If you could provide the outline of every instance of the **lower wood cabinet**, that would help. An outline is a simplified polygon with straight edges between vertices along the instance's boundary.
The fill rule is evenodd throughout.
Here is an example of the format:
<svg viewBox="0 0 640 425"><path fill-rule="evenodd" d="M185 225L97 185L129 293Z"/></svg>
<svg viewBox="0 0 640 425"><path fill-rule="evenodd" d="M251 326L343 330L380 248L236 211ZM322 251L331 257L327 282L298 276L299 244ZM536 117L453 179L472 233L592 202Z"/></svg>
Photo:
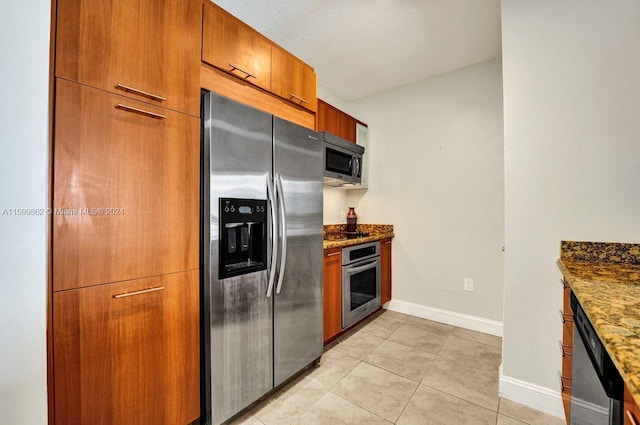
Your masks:
<svg viewBox="0 0 640 425"><path fill-rule="evenodd" d="M325 343L341 332L342 328L341 320L342 312L341 308L342 304L342 267L341 248L336 248L324 249L324 341Z"/></svg>
<svg viewBox="0 0 640 425"><path fill-rule="evenodd" d="M636 403L628 389L625 384L624 395L624 425L640 425L640 407Z"/></svg>
<svg viewBox="0 0 640 425"><path fill-rule="evenodd" d="M392 254L392 238L385 238L380 241L381 273L381 306L392 299L392 264L391 260Z"/></svg>
<svg viewBox="0 0 640 425"><path fill-rule="evenodd" d="M104 425L124 424L131 425L167 424L184 425L196 420L200 416L199 349L199 271L195 270L186 272L57 292L53 293L53 348L54 412L56 425L74 425L81 424Z"/></svg>
<svg viewBox="0 0 640 425"><path fill-rule="evenodd" d="M561 395L565 413L566 423L570 424L571 391L572 369L573 339L573 312L570 305L571 289L563 278L562 282L563 286L563 309L561 313L563 325L563 338L560 346L562 358L562 368L560 376Z"/></svg>

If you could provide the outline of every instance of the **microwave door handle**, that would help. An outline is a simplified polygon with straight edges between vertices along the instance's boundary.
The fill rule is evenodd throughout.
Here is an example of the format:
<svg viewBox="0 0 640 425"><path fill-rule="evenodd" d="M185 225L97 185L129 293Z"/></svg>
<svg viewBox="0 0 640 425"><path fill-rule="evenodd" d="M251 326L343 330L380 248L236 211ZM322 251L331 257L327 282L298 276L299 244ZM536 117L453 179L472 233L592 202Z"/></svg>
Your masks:
<svg viewBox="0 0 640 425"><path fill-rule="evenodd" d="M268 173L267 178L267 194L271 212L270 216L272 248L271 257L271 266L269 274L269 278L266 296L267 298L271 297L273 290L275 278L276 264L275 265L278 248L278 232L276 208L276 200L274 196L274 191L271 173Z"/></svg>
<svg viewBox="0 0 640 425"><path fill-rule="evenodd" d="M349 276L350 275L358 273L367 269L370 269L372 265L376 264L379 260L377 259L375 260L367 263L361 266L356 267L352 268L347 268L346 272Z"/></svg>
<svg viewBox="0 0 640 425"><path fill-rule="evenodd" d="M358 177L360 173L360 161L356 156L355 158L356 164L356 168L355 177Z"/></svg>
<svg viewBox="0 0 640 425"><path fill-rule="evenodd" d="M284 195L282 184L282 179L280 174L276 174L276 195L279 202L279 207L281 220L279 226L282 232L282 243L278 282L276 288L276 294L280 294L282 286L285 268L287 252L287 232L286 213Z"/></svg>

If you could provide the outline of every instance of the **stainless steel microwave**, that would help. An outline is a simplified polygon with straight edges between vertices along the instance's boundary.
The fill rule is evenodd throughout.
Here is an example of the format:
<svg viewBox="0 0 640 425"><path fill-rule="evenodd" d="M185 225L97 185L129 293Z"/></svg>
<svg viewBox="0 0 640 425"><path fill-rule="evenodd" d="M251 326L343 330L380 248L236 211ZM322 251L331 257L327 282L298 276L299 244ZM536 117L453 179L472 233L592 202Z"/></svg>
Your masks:
<svg viewBox="0 0 640 425"><path fill-rule="evenodd" d="M324 160L324 184L331 186L348 186L361 184L364 147L346 140L327 132L322 132L324 147L323 162Z"/></svg>

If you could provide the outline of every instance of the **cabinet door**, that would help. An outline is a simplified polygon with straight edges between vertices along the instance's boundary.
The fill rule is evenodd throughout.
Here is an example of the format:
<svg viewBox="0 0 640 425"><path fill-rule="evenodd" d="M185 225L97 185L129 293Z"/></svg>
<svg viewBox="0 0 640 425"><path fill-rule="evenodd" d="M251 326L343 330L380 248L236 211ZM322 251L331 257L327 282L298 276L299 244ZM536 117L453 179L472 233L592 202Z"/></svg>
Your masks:
<svg viewBox="0 0 640 425"><path fill-rule="evenodd" d="M354 143L356 142L356 119L345 113L341 113L339 116L339 136L345 139Z"/></svg>
<svg viewBox="0 0 640 425"><path fill-rule="evenodd" d="M571 289L564 279L562 280L563 288L563 313L562 317L563 327L563 337L561 345L562 363L561 378L561 395L565 412L566 423L570 423L571 391L572 369L573 339L573 334L574 330L573 323L573 313L570 304Z"/></svg>
<svg viewBox="0 0 640 425"><path fill-rule="evenodd" d="M341 301L342 297L342 281L341 248L324 249L324 339L325 343L333 337L341 332L341 327L342 305Z"/></svg>
<svg viewBox="0 0 640 425"><path fill-rule="evenodd" d="M317 108L316 77L314 70L308 65L289 53L276 46L272 46L272 72L271 91L275 94L305 108L315 112Z"/></svg>
<svg viewBox="0 0 640 425"><path fill-rule="evenodd" d="M205 2L203 21L202 50L202 61L207 63L267 90L271 89L271 43L257 32L220 8L209 2Z"/></svg>
<svg viewBox="0 0 640 425"><path fill-rule="evenodd" d="M391 246L392 242L392 238L386 238L381 240L380 246L381 266L381 306L392 299L392 272L391 255L392 251Z"/></svg>
<svg viewBox="0 0 640 425"><path fill-rule="evenodd" d="M71 80L197 116L200 110L200 90L199 79L200 57L201 2L193 0L57 0L56 50L56 76Z"/></svg>
<svg viewBox="0 0 640 425"><path fill-rule="evenodd" d="M198 270L150 278L53 293L53 328L55 425L91 424L96 425L111 425L188 424L200 416L199 355L199 277Z"/></svg>
<svg viewBox="0 0 640 425"><path fill-rule="evenodd" d="M624 394L624 425L640 425L640 408L634 399L628 388L625 383Z"/></svg>
<svg viewBox="0 0 640 425"><path fill-rule="evenodd" d="M321 132L326 131L337 136L339 132L339 111L331 105L325 102L318 98L317 103L317 131Z"/></svg>
<svg viewBox="0 0 640 425"><path fill-rule="evenodd" d="M63 80L57 79L54 146L53 231L53 290L61 290L195 269L199 268L199 151L200 123L199 119ZM128 107L147 112L142 114Z"/></svg>

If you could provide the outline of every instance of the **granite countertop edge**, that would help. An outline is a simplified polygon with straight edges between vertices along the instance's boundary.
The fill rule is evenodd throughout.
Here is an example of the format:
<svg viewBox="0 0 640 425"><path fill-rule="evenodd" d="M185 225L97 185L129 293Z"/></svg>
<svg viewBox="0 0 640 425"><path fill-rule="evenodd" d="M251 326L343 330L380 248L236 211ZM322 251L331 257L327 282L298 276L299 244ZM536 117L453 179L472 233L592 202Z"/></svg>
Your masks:
<svg viewBox="0 0 640 425"><path fill-rule="evenodd" d="M636 403L640 406L640 265L609 262L581 261L561 257L557 261L557 265L580 303Z"/></svg>
<svg viewBox="0 0 640 425"><path fill-rule="evenodd" d="M339 248L365 243L378 241L387 238L394 238L394 232L383 232L381 233L370 234L369 236L335 241L323 241L323 248L326 249L336 248L341 247Z"/></svg>

